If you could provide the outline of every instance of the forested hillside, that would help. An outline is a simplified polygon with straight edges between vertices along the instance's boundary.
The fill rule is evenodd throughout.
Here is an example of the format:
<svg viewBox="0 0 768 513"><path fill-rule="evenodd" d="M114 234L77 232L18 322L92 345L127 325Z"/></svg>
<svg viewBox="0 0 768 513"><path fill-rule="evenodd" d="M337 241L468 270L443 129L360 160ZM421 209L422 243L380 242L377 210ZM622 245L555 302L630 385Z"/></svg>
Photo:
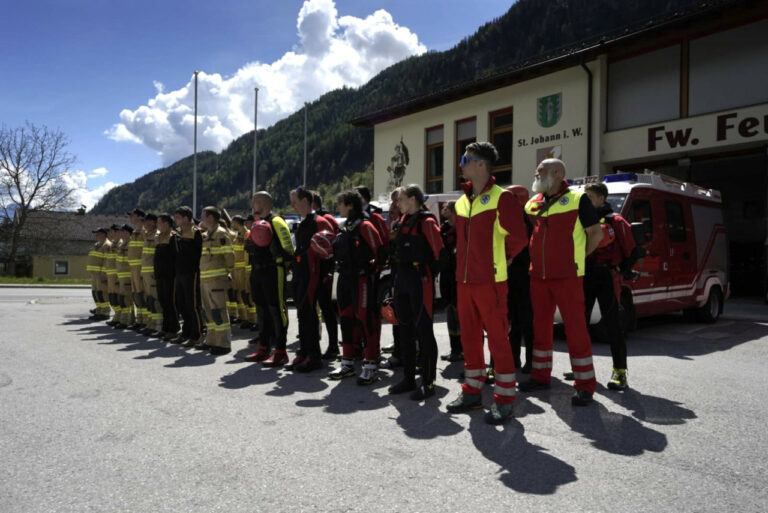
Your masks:
<svg viewBox="0 0 768 513"><path fill-rule="evenodd" d="M372 184L373 130L353 127L348 121L360 115L482 78L492 76L561 52L566 48L585 44L641 26L652 20L669 17L672 13L732 2L727 0L714 0L704 4L701 0L519 0L503 16L484 25L450 50L409 58L388 68L358 89L345 88L327 93L310 104L308 112L308 186L322 189L328 197L350 182L349 176L360 173L355 177ZM252 179L253 131L235 140L221 153L208 152L198 153L198 206L214 204L224 208L248 208ZM303 171L303 146L304 114L300 111L258 133L258 182L272 192L279 206L288 203L288 189L300 185ZM131 183L114 188L91 210L95 213L120 213L136 206L155 211L172 210L179 205L192 203L192 155L168 167L156 170Z"/></svg>

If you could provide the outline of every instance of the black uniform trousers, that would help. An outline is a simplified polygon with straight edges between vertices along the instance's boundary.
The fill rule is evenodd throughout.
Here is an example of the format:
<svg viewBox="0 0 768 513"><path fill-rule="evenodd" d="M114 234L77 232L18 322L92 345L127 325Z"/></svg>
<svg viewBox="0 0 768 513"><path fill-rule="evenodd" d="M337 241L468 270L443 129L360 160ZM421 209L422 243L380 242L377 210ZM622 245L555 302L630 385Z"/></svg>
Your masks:
<svg viewBox="0 0 768 513"><path fill-rule="evenodd" d="M601 313L601 323L611 348L614 369L627 369L627 353L625 337L620 324L621 314L614 283L614 272L606 265L591 264L587 261L583 283L585 302L587 325L589 325L589 321L596 299L600 307Z"/></svg>
<svg viewBox="0 0 768 513"><path fill-rule="evenodd" d="M317 290L317 300L328 335L329 339L329 351L338 351L338 321L337 308L332 298L333 274L324 273L321 277Z"/></svg>
<svg viewBox="0 0 768 513"><path fill-rule="evenodd" d="M199 306L200 308L200 282L198 273L184 273L176 275L175 298L176 302L174 311L179 311L183 321L181 332L183 337L196 341L200 340L202 327Z"/></svg>
<svg viewBox="0 0 768 513"><path fill-rule="evenodd" d="M321 354L319 342L320 337L319 320L317 314L317 291L310 291L310 274L308 269L297 266L293 270L293 277L292 282L294 302L297 310L298 325L300 348L300 353L312 357L320 358Z"/></svg>
<svg viewBox="0 0 768 513"><path fill-rule="evenodd" d="M162 332L169 334L176 334L179 330L178 314L175 306L174 295L174 278L161 278L156 280L157 293L162 312L163 319L162 326Z"/></svg>
<svg viewBox="0 0 768 513"><path fill-rule="evenodd" d="M527 265L510 265L508 269L508 303L509 337L512 348L516 368L522 367L521 358L521 347L524 340L525 354L525 363L532 364L533 328L533 313L530 294L530 277Z"/></svg>
<svg viewBox="0 0 768 513"><path fill-rule="evenodd" d="M441 298L445 301L446 307L446 317L450 343L450 350L451 354L461 354L463 350L461 344L459 319L456 307L457 303L457 288L455 272L455 263L452 268L444 269L440 274L440 286Z"/></svg>
<svg viewBox="0 0 768 513"><path fill-rule="evenodd" d="M428 269L407 264L396 266L394 281L394 303L395 313L398 323L401 346L400 351L406 379L413 379L415 375L417 338L424 365L422 372L422 385L429 385L434 383L436 373L437 355L437 346L433 329L432 307L434 284L431 273Z"/></svg>
<svg viewBox="0 0 768 513"><path fill-rule="evenodd" d="M256 306L259 326L259 339L262 345L285 351L287 340L288 319L285 303L284 291L285 287L285 271L283 266L275 264L269 265L261 265L255 264L252 268L250 277L251 295Z"/></svg>

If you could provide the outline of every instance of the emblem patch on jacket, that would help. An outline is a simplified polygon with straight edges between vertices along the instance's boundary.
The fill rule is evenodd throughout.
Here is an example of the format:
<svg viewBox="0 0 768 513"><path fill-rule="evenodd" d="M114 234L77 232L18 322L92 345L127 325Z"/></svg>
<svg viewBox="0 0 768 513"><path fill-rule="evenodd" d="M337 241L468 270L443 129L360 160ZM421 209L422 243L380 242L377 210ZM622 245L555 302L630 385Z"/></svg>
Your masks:
<svg viewBox="0 0 768 513"><path fill-rule="evenodd" d="M481 204L486 205L490 200L490 195L486 194L480 198L480 200Z"/></svg>
<svg viewBox="0 0 768 513"><path fill-rule="evenodd" d="M564 206L568 204L569 200L569 199L566 195L559 200L559 203Z"/></svg>

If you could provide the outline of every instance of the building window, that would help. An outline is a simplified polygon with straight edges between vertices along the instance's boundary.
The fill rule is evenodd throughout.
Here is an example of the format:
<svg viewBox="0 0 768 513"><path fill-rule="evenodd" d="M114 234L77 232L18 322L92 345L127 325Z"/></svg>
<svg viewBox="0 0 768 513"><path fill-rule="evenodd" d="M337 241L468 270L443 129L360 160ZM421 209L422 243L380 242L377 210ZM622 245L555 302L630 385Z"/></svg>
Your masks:
<svg viewBox="0 0 768 513"><path fill-rule="evenodd" d="M429 194L443 192L443 163L444 159L443 152L444 146L443 131L443 125L426 129L426 193Z"/></svg>
<svg viewBox="0 0 768 513"><path fill-rule="evenodd" d="M463 177L459 163L467 145L476 141L476 117L461 120L456 122L456 140L455 149L456 155L455 166L456 170L455 177L456 190L459 190L459 184L466 181Z"/></svg>
<svg viewBox="0 0 768 513"><path fill-rule="evenodd" d="M496 178L496 183L502 185L507 185L512 183L512 163L513 141L513 110L512 107L505 109L489 113L490 127L490 139L498 151L499 159L494 166L493 173Z"/></svg>
<svg viewBox="0 0 768 513"><path fill-rule="evenodd" d="M65 260L55 260L54 263L54 275L69 275L69 262Z"/></svg>

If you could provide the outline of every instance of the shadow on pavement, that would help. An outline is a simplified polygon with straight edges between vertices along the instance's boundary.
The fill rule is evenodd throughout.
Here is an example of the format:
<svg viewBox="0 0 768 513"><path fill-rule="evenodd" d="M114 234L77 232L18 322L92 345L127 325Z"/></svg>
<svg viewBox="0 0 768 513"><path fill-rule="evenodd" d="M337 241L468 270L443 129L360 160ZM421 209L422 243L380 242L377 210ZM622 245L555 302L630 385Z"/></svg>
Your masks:
<svg viewBox="0 0 768 513"><path fill-rule="evenodd" d="M215 364L215 357L206 351L195 351L186 354L174 362L169 364L163 366L169 368L194 367Z"/></svg>
<svg viewBox="0 0 768 513"><path fill-rule="evenodd" d="M447 388L440 386L435 386L436 394L424 401L415 401L409 398L409 392L401 395L388 396L388 402L397 409L399 415L396 420L406 436L416 439L426 440L439 437L456 435L464 429L461 425L454 421L450 414L446 413L443 405L450 392Z"/></svg>
<svg viewBox="0 0 768 513"><path fill-rule="evenodd" d="M472 412L469 429L473 443L482 455L500 467L500 481L506 486L518 492L530 494L545 495L553 494L562 486L577 480L575 467L548 454L545 449L527 442L523 425L518 420L514 419L499 427L486 424L482 412Z"/></svg>
<svg viewBox="0 0 768 513"><path fill-rule="evenodd" d="M647 452L661 452L667 448L667 436L643 425L635 418L607 410L599 401L602 396L597 396L591 405L584 407L576 407L571 404L572 388L553 378L551 389L530 394L520 395L519 398L534 398L549 404L560 419L574 431L592 441L592 447L614 454L628 456L637 456Z"/></svg>
<svg viewBox="0 0 768 513"><path fill-rule="evenodd" d="M338 381L327 382L322 380L324 387L329 389L327 394L320 398L314 399L304 399L296 401L296 405L302 407L323 408L323 412L341 415L351 414L360 411L369 411L379 409L387 406L389 401L386 396L386 388L389 384L387 380L379 380L368 386L357 386L355 376Z"/></svg>
<svg viewBox="0 0 768 513"><path fill-rule="evenodd" d="M228 389L240 389L255 385L262 385L277 381L279 377L279 369L274 369L264 368L258 363L251 363L240 361L229 361L224 363L230 364L233 363L246 363L247 365L230 374L221 377L219 386Z"/></svg>
<svg viewBox="0 0 768 513"><path fill-rule="evenodd" d="M598 392L618 405L632 412L633 417L645 422L660 425L671 425L684 424L687 420L696 419L696 415L693 411L683 407L680 403L664 398L644 395L632 388L620 393L610 391L601 385L598 385Z"/></svg>

